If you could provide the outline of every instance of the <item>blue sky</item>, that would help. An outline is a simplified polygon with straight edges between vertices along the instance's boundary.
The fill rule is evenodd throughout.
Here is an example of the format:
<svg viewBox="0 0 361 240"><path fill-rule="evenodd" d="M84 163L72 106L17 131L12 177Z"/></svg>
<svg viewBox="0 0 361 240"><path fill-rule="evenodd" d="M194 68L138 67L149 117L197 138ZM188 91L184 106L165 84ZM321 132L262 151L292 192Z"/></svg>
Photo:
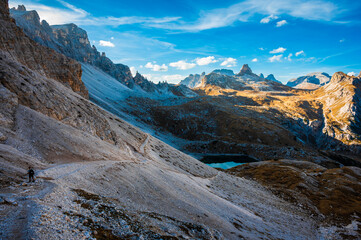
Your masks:
<svg viewBox="0 0 361 240"><path fill-rule="evenodd" d="M337 71L358 73L361 69L361 1L295 0L248 0L244 1L220 0L195 1L191 0L114 1L110 0L95 1L83 0L9 0L10 7L23 4L30 10L37 10L41 18L46 20L51 24L75 23L87 31L91 42L101 51L106 52L107 56L115 62L125 64L155 82L166 80L175 83L192 73L210 72L214 69L225 68L238 72L244 63L248 63L255 73L273 74L284 83L290 79L310 72L323 71L332 74Z"/></svg>

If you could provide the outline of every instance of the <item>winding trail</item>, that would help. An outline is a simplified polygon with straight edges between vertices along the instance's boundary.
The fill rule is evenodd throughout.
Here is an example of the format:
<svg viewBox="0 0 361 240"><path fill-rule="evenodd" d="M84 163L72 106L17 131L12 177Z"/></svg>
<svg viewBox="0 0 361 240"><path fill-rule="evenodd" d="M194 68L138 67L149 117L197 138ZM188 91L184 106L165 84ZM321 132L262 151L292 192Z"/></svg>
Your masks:
<svg viewBox="0 0 361 240"><path fill-rule="evenodd" d="M142 144L139 148L139 152L143 154L145 153L145 148L148 143L150 135L149 137L149 134L147 134L147 136L143 143Z"/></svg>
<svg viewBox="0 0 361 240"><path fill-rule="evenodd" d="M12 204L8 204L11 206L3 207L0 210L2 217L0 217L1 222L0 227L0 239L33 239L34 235L31 231L32 217L38 210L38 204L33 200L43 198L47 194L53 190L54 184L48 181L42 179L38 177L35 183L26 184L25 186L21 185L12 192L10 193L1 193L0 196L7 200L11 199Z"/></svg>

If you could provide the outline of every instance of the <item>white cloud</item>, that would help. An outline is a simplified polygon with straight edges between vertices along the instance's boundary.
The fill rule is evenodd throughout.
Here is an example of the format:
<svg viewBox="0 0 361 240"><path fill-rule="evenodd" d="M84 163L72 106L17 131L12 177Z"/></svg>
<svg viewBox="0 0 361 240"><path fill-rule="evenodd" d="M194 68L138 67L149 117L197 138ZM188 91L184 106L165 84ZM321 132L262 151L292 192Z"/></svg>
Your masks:
<svg viewBox="0 0 361 240"><path fill-rule="evenodd" d="M167 22L163 24L151 24L148 26L159 28L184 31L195 32L204 30L229 26L238 21L246 22L252 20L252 17L257 14L268 15L288 15L293 17L311 20L315 20L330 21L341 13L345 9L340 9L341 6L326 0L288 0L290 1L282 0L246 0L239 3L223 8L214 9L200 12L200 16L195 22L187 22L179 20L172 22ZM278 23L283 24L285 20ZM266 18L263 22L267 22Z"/></svg>
<svg viewBox="0 0 361 240"><path fill-rule="evenodd" d="M266 16L287 15L298 18L310 20L314 20L331 21L346 10L341 8L341 5L325 0L294 0L290 1L282 0L246 0L236 4L223 8L214 9L205 11L200 11L198 19L192 22L187 22L178 17L164 17L160 18L132 16L116 17L111 16L95 17L86 11L64 1L57 0L63 5L63 8L50 7L45 5L40 4L34 0L16 0L9 2L12 7L21 4L25 4L29 10L37 10L41 18L46 20L51 24L62 24L72 22L79 25L105 25L114 26L136 24L157 28L195 32L215 28L229 26L238 21L246 22L252 20L254 15L259 14Z"/></svg>
<svg viewBox="0 0 361 240"><path fill-rule="evenodd" d="M156 83L164 81L168 81L167 82L176 84L180 82L178 81L180 81L187 77L186 76L178 75L180 74L168 75L150 74L142 74L144 77L153 82Z"/></svg>
<svg viewBox="0 0 361 240"><path fill-rule="evenodd" d="M231 67L236 66L237 62L237 60L233 58L232 59L231 57L226 59L219 65L224 66Z"/></svg>
<svg viewBox="0 0 361 240"><path fill-rule="evenodd" d="M199 58L195 59L196 63L201 66L211 64L209 63L213 63L217 62L217 59L216 61L214 56L207 56L209 57Z"/></svg>
<svg viewBox="0 0 361 240"><path fill-rule="evenodd" d="M258 60L259 59L256 58L252 59L252 62L258 62Z"/></svg>
<svg viewBox="0 0 361 240"><path fill-rule="evenodd" d="M153 71L168 71L168 66L164 65L166 64L159 65L154 63L154 64L150 62L148 62L144 67L152 70Z"/></svg>
<svg viewBox="0 0 361 240"><path fill-rule="evenodd" d="M263 51L266 50L262 47L260 47L259 50Z"/></svg>
<svg viewBox="0 0 361 240"><path fill-rule="evenodd" d="M142 76L146 78L148 80L150 80L154 82L154 80L155 80L153 75L151 74L142 74Z"/></svg>
<svg viewBox="0 0 361 240"><path fill-rule="evenodd" d="M271 51L270 52L271 54L282 53L286 51L288 49L281 47L278 48Z"/></svg>
<svg viewBox="0 0 361 240"><path fill-rule="evenodd" d="M115 26L135 24L160 24L177 21L181 17L165 17L161 18L147 17L132 16L118 17L109 16L99 17L95 17L86 11L77 7L66 2L61 0L56 0L63 5L63 8L57 7L52 7L41 4L34 0L24 0L22 1L16 0L9 2L10 7L17 7L17 5L24 4L28 10L36 10L38 13L41 19L45 19L50 25L63 24L70 23L74 23L78 25L93 25L102 26L106 25L111 26Z"/></svg>
<svg viewBox="0 0 361 240"><path fill-rule="evenodd" d="M302 49L301 51L295 53L296 58L297 57L301 55L305 55L305 53Z"/></svg>
<svg viewBox="0 0 361 240"><path fill-rule="evenodd" d="M341 43L345 42L345 39L342 39L338 41Z"/></svg>
<svg viewBox="0 0 361 240"><path fill-rule="evenodd" d="M280 20L282 21L278 21L276 25L276 27L280 27L285 25L289 23L285 20Z"/></svg>
<svg viewBox="0 0 361 240"><path fill-rule="evenodd" d="M269 61L272 62L281 62L281 60L283 56L282 54L278 55L275 55L269 58Z"/></svg>
<svg viewBox="0 0 361 240"><path fill-rule="evenodd" d="M135 67L133 66L131 66L130 69L131 73L133 77L136 75L137 71Z"/></svg>
<svg viewBox="0 0 361 240"><path fill-rule="evenodd" d="M10 7L16 7L18 5L24 4L28 10L36 10L38 13L41 19L45 19L50 25L70 23L71 22L76 23L81 20L86 18L90 15L85 10L78 9L73 6L69 4L64 5L65 1L61 3L67 8L59 8L51 7L31 1L10 1L9 4Z"/></svg>
<svg viewBox="0 0 361 240"><path fill-rule="evenodd" d="M357 73L353 72L349 72L348 74L347 72L347 75L352 76L357 76Z"/></svg>
<svg viewBox="0 0 361 240"><path fill-rule="evenodd" d="M111 40L114 40L114 37L111 37Z"/></svg>
<svg viewBox="0 0 361 240"><path fill-rule="evenodd" d="M268 16L262 19L261 19L260 23L268 23L273 20L278 19L278 16L276 16L272 14Z"/></svg>
<svg viewBox="0 0 361 240"><path fill-rule="evenodd" d="M172 75L166 75L162 77L165 81L172 83L177 83L182 80L186 78L187 77L182 75L176 74Z"/></svg>
<svg viewBox="0 0 361 240"><path fill-rule="evenodd" d="M100 40L99 43L100 46L109 47L115 47L115 46L112 42L103 40Z"/></svg>
<svg viewBox="0 0 361 240"><path fill-rule="evenodd" d="M286 57L285 58L286 60L291 61L292 61L291 57L294 55L291 53Z"/></svg>
<svg viewBox="0 0 361 240"><path fill-rule="evenodd" d="M185 70L190 69L195 67L197 65L194 63L189 63L183 60L181 60L177 62L173 62L169 64L169 66L174 67L180 70Z"/></svg>

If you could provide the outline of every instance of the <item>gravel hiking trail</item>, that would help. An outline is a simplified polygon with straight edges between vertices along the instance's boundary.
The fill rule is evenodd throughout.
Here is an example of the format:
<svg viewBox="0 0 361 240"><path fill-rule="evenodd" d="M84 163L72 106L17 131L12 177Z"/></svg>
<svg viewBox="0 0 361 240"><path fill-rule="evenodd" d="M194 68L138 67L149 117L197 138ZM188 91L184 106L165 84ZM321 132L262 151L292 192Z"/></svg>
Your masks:
<svg viewBox="0 0 361 240"><path fill-rule="evenodd" d="M37 177L35 182L28 183L27 181L0 190L0 239L32 239L34 234L31 230L32 217L37 213L39 206L35 199L41 199L54 188L54 183L49 182L47 178Z"/></svg>

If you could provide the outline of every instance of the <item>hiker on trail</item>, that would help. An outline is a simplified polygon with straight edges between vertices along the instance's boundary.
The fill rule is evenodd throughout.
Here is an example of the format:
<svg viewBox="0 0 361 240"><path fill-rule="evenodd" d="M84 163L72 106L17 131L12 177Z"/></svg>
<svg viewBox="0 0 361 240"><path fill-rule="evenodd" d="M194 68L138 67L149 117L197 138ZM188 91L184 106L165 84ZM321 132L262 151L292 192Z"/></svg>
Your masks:
<svg viewBox="0 0 361 240"><path fill-rule="evenodd" d="M28 174L29 176L29 182L35 182L34 175L35 173L33 169L29 166Z"/></svg>

